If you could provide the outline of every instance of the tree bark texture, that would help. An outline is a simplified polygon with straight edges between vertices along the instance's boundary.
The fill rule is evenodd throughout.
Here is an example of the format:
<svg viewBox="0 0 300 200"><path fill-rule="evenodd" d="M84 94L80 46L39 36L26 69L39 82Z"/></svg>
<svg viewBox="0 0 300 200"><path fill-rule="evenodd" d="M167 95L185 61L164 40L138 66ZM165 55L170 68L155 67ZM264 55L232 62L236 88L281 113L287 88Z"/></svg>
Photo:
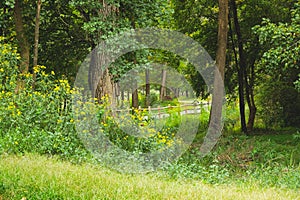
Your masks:
<svg viewBox="0 0 300 200"><path fill-rule="evenodd" d="M39 37L39 32L40 18L41 2L42 4L41 0L38 0L37 3L36 19L35 24L35 30L34 47L34 53L33 62L33 66L37 66L38 62L38 53Z"/></svg>
<svg viewBox="0 0 300 200"><path fill-rule="evenodd" d="M92 97L93 97L97 98L99 102L102 102L102 98L106 95L109 99L109 103L114 104L116 99L115 98L115 89L111 74L109 72L108 65L107 67L108 61L106 55L103 54L105 53L99 53L97 48L92 51L90 66L89 71L89 83L90 89L92 93ZM103 0L100 2L103 4L103 8L97 11L101 17L103 21L108 19L106 18L118 12L118 9L114 6L109 5ZM97 39L103 34L100 30L98 34L98 35L95 36L97 41Z"/></svg>
<svg viewBox="0 0 300 200"><path fill-rule="evenodd" d="M219 4L218 27L218 33L216 61L217 69L216 67L213 89L212 102L212 106L210 112L210 116L208 132L200 149L201 153L205 155L210 152L213 147L216 143L222 132L222 114L224 91L224 75L226 60L227 39L228 29L228 0L219 0Z"/></svg>
<svg viewBox="0 0 300 200"><path fill-rule="evenodd" d="M145 104L147 107L150 106L150 81L149 79L150 73L149 69L146 69L145 72L146 84L145 88L146 86L146 104Z"/></svg>
<svg viewBox="0 0 300 200"><path fill-rule="evenodd" d="M166 96L166 82L167 72L164 68L162 71L162 82L160 92L160 100L162 101L164 96Z"/></svg>
<svg viewBox="0 0 300 200"><path fill-rule="evenodd" d="M16 35L18 42L21 59L20 69L21 73L27 73L28 71L30 59L30 49L29 44L27 40L25 32L24 27L22 16L22 13L21 4L20 0L15 0L14 11L14 18L16 31Z"/></svg>

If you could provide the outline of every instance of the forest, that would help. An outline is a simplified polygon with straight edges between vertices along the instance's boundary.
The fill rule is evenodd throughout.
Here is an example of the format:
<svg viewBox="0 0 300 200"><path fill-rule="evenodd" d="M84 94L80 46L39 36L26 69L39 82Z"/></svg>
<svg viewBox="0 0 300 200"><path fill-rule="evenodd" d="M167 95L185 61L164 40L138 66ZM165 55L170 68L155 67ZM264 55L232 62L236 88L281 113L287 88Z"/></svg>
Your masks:
<svg viewBox="0 0 300 200"><path fill-rule="evenodd" d="M300 193L300 6L300 0L151 0L37 0L5 0L0 3L0 199L203 199L299 199Z"/></svg>

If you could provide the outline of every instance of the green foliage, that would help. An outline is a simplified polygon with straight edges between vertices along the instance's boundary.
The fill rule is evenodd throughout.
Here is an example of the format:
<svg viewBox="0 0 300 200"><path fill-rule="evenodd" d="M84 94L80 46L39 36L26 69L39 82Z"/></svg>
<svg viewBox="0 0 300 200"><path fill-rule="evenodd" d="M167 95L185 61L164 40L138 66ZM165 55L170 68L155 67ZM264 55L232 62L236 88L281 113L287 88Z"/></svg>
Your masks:
<svg viewBox="0 0 300 200"><path fill-rule="evenodd" d="M300 118L299 119L300 103L300 94L292 85L284 83L279 81L275 81L271 82L268 82L268 84L264 84L259 88L259 92L257 96L257 102L259 103L258 112L259 117L263 120L264 123L267 128L276 128L287 126L299 126Z"/></svg>
<svg viewBox="0 0 300 200"><path fill-rule="evenodd" d="M149 104L152 106L156 104L157 104L159 96L158 98L158 95L155 93L150 91ZM139 106L143 107L144 109L146 106L146 95L139 95Z"/></svg>
<svg viewBox="0 0 300 200"><path fill-rule="evenodd" d="M52 155L57 154L64 158L79 160L84 159L87 154L84 149L75 132L75 128L71 110L71 102L70 97L75 91L71 89L67 80L63 79L55 80L53 76L54 72L47 74L44 66L38 66L34 68L36 76L34 81L33 75L29 73L25 74L19 74L16 63L18 63L19 55L7 44L1 45L0 58L1 67L0 72L0 83L1 81L0 96L1 100L0 105L0 144L2 151L10 153L15 153L34 152ZM34 89L32 87L34 82Z"/></svg>
<svg viewBox="0 0 300 200"><path fill-rule="evenodd" d="M296 4L294 9L291 12L292 19L290 23L273 23L267 19L264 20L261 26L256 26L254 30L259 37L260 43L268 45L268 50L263 55L259 65L260 71L263 72L259 76L260 80L259 97L258 95L259 107L259 111L267 126L299 126L300 122L299 111L300 113L300 93L295 88L294 82L298 80L300 58L298 54L300 50L299 41L300 28L299 23L299 17L300 7Z"/></svg>
<svg viewBox="0 0 300 200"><path fill-rule="evenodd" d="M300 162L299 157L299 144L291 134L280 134L276 135L260 136L247 137L239 135L229 136L222 137L212 153L203 158L200 157L199 152L199 146L195 144L191 149L187 152L175 163L169 165L166 169L171 177L176 178L186 178L199 179L205 182L214 184L218 183L226 183L228 184L233 182L246 183L253 181L258 181L264 187L278 187L287 188L285 187L296 189L300 187L299 182L299 166Z"/></svg>
<svg viewBox="0 0 300 200"><path fill-rule="evenodd" d="M110 141L111 141L120 148L133 152L142 153L154 151L161 149L168 148L179 142L175 137L177 131L181 120L176 111L170 111L169 114L170 116L165 120L159 119L155 119L145 108L144 110L134 109L132 112L134 113L128 113L128 111L124 110L119 113L117 118L113 118L107 110L105 103L104 105L100 105L100 116L99 114L100 127L103 131L104 135L108 137Z"/></svg>
<svg viewBox="0 0 300 200"><path fill-rule="evenodd" d="M300 140L300 131L296 131L298 132L293 135L293 136L296 142L299 142Z"/></svg>
<svg viewBox="0 0 300 200"><path fill-rule="evenodd" d="M295 81L295 86L298 90L300 93L300 73L299 75L299 79Z"/></svg>

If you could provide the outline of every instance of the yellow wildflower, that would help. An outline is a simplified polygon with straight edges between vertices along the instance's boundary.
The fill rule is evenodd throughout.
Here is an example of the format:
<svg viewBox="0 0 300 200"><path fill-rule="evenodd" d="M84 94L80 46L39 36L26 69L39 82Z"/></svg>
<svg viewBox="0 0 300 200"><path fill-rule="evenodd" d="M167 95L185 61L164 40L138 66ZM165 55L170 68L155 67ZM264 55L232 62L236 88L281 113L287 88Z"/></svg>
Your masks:
<svg viewBox="0 0 300 200"><path fill-rule="evenodd" d="M8 110L13 110L15 107L14 103L12 102L10 102L8 108Z"/></svg>
<svg viewBox="0 0 300 200"><path fill-rule="evenodd" d="M171 147L173 142L174 141L170 140L166 142L166 145L169 147Z"/></svg>
<svg viewBox="0 0 300 200"><path fill-rule="evenodd" d="M19 116L22 114L20 110L18 110L17 113L18 117Z"/></svg>
<svg viewBox="0 0 300 200"><path fill-rule="evenodd" d="M39 66L34 66L33 69L34 73L39 73L40 69Z"/></svg>
<svg viewBox="0 0 300 200"><path fill-rule="evenodd" d="M58 87L57 85L54 89L55 92L59 91L60 89L59 85Z"/></svg>

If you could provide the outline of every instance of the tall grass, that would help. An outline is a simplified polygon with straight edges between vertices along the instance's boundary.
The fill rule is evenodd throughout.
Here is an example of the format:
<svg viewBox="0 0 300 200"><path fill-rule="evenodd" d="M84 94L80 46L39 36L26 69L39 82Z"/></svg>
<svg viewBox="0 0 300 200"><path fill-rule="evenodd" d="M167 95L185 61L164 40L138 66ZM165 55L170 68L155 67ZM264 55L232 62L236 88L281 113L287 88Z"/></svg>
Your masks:
<svg viewBox="0 0 300 200"><path fill-rule="evenodd" d="M230 184L228 185L213 185L205 184L200 181L177 179L179 180L167 179L165 176L156 174L122 174L94 165L89 164L75 165L52 158L48 158L35 155L28 155L20 157L2 155L0 162L0 199L26 199L30 200L39 199L156 199L239 199L299 199L299 191L294 190L271 188L266 189L253 182L241 185Z"/></svg>

